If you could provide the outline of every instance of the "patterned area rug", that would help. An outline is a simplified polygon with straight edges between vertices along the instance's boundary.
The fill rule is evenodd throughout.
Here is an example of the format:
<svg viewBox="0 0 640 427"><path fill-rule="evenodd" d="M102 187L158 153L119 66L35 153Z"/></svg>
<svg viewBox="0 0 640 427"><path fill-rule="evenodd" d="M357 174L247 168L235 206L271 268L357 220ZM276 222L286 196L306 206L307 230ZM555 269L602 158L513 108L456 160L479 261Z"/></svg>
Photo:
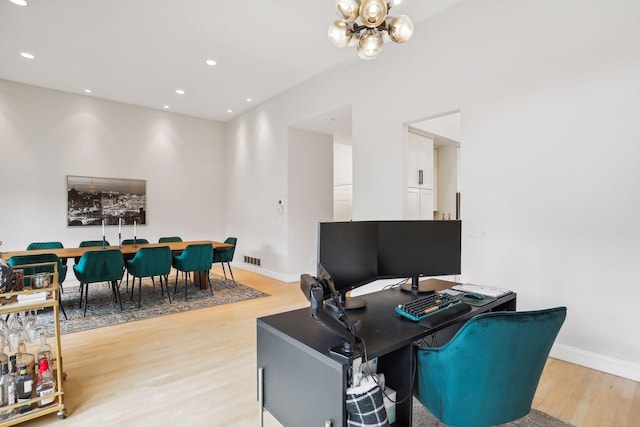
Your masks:
<svg viewBox="0 0 640 427"><path fill-rule="evenodd" d="M212 297L209 289L202 290L190 283L188 287L188 298L185 302L184 279L178 279L177 294L173 294L175 282L175 272L169 277L169 288L171 292L171 305L165 292L162 296L158 278L155 278L155 286L150 278L143 279L141 308L138 308L138 289L137 280L132 302L131 297L132 277L129 278L128 293L126 283L126 274L120 286L123 308L123 312L115 301L114 296L108 283L90 283L86 318L82 315L84 308L80 308L79 285L75 282L63 283L64 291L61 295L68 320L60 312L60 322L61 334L65 334L169 314L182 312L266 296L267 294L237 282L233 282L213 273L210 274L213 291ZM38 324L46 325L50 336L54 336L53 310L38 313Z"/></svg>
<svg viewBox="0 0 640 427"><path fill-rule="evenodd" d="M515 421L498 426L501 427L573 427L575 426L555 418L540 411L533 409L528 415ZM446 425L439 422L429 413L421 403L414 398L413 405L413 427L446 427Z"/></svg>

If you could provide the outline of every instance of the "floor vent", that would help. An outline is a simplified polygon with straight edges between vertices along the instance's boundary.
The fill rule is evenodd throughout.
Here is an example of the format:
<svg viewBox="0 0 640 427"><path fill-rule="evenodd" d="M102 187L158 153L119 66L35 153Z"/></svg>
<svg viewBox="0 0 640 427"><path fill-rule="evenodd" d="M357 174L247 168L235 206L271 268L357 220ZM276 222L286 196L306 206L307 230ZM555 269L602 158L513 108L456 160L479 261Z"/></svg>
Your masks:
<svg viewBox="0 0 640 427"><path fill-rule="evenodd" d="M258 266L262 265L261 264L261 260L258 258L251 257L247 256L244 256L244 262L250 264Z"/></svg>

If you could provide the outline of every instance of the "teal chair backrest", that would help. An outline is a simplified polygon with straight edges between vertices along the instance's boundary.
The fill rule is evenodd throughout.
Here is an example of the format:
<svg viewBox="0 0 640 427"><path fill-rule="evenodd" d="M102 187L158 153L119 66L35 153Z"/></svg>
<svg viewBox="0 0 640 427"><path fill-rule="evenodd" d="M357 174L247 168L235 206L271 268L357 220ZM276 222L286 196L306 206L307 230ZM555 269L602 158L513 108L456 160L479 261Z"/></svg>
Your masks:
<svg viewBox="0 0 640 427"><path fill-rule="evenodd" d="M159 243L176 242L181 242L183 241L182 238L181 238L177 236L173 236L169 237L160 237L159 239Z"/></svg>
<svg viewBox="0 0 640 427"><path fill-rule="evenodd" d="M214 263L221 262L232 262L234 255L237 242L237 238L233 237L230 237L225 240L225 243L232 244L233 246L229 248L216 248L214 252L214 256L213 261Z"/></svg>
<svg viewBox="0 0 640 427"><path fill-rule="evenodd" d="M523 417L529 413L538 383L550 350L566 316L566 306L544 310L523 312L497 312L478 315L467 322L448 343L441 347L430 348L420 347L417 351L417 380L415 384L414 394L427 409L443 423L457 427L478 427L502 424Z"/></svg>
<svg viewBox="0 0 640 427"><path fill-rule="evenodd" d="M134 239L127 239L123 240L121 244L124 245L143 244L147 244L150 242L146 239L142 238L136 238L134 242Z"/></svg>
<svg viewBox="0 0 640 427"><path fill-rule="evenodd" d="M210 270L211 268L213 253L213 249L212 245L207 243L208 244L195 244L187 245L180 255L174 257L172 265L178 270L187 272L194 271L201 271Z"/></svg>
<svg viewBox="0 0 640 427"><path fill-rule="evenodd" d="M67 270L67 266L63 264L61 259L54 254L38 254L36 255L21 255L12 257L6 262L13 268L20 268L24 265L40 263L49 263L56 262L58 271L58 283L62 284L66 278ZM47 265L45 266L41 266L27 267L23 269L25 275L31 275L42 272L54 272L54 265ZM25 286L30 286L30 278L25 278L23 282Z"/></svg>
<svg viewBox="0 0 640 427"><path fill-rule="evenodd" d="M108 249L104 250L94 250L85 252L82 256L77 264L73 266L74 272L77 279L82 283L89 283L119 280L122 278L124 267L124 262L122 254L119 249Z"/></svg>
<svg viewBox="0 0 640 427"><path fill-rule="evenodd" d="M54 249L59 249L63 248L63 244L60 242L50 241L52 242L32 242L27 246L26 250L33 250ZM66 258L62 259L62 263L66 266L67 262ZM66 275L66 269L65 272Z"/></svg>
<svg viewBox="0 0 640 427"><path fill-rule="evenodd" d="M171 252L168 246L162 246L160 247L145 247L138 250L133 258L127 262L127 269L129 273L136 277L148 277L164 275L168 275L172 266L172 257Z"/></svg>
<svg viewBox="0 0 640 427"><path fill-rule="evenodd" d="M60 242L32 242L27 246L26 250L31 250L52 249L56 249L63 248L63 244Z"/></svg>
<svg viewBox="0 0 640 427"><path fill-rule="evenodd" d="M96 247L103 246L103 241L101 240L91 240L87 241L84 241L80 242L79 247ZM109 242L105 240L104 243L105 246L110 246Z"/></svg>

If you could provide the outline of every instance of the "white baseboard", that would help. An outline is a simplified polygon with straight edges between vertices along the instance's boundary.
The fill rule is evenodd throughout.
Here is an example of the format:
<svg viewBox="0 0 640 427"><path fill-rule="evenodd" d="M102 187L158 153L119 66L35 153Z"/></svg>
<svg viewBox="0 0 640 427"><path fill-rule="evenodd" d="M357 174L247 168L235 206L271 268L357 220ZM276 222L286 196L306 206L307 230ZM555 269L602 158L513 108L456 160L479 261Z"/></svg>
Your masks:
<svg viewBox="0 0 640 427"><path fill-rule="evenodd" d="M232 262L232 267L236 267L245 270L268 277L285 282L299 282L300 278L300 275L289 275L277 272L272 271L259 267L254 266L249 264Z"/></svg>
<svg viewBox="0 0 640 427"><path fill-rule="evenodd" d="M550 355L552 357L611 374L633 380L640 383L640 364L614 358L596 353L565 345L556 343L552 348Z"/></svg>

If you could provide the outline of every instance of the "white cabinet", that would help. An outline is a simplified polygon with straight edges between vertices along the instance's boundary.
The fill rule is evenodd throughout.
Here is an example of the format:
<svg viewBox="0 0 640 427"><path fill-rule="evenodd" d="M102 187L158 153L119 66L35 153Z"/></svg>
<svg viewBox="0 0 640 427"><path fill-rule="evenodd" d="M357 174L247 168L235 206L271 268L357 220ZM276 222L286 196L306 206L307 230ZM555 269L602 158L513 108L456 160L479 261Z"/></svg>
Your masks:
<svg viewBox="0 0 640 427"><path fill-rule="evenodd" d="M432 189L409 187L407 191L407 212L406 219L413 220L423 219L426 220L432 220L434 208L433 203L434 198Z"/></svg>
<svg viewBox="0 0 640 427"><path fill-rule="evenodd" d="M434 183L434 175L433 171L434 155L433 139L412 132L408 132L407 145L407 183L409 187L422 188L428 188L433 189Z"/></svg>
<svg viewBox="0 0 640 427"><path fill-rule="evenodd" d="M407 194L406 219L433 219L433 213L436 209L435 200L435 183L434 168L436 160L434 153L434 146L433 139L413 132L408 132L407 141L406 161L407 165Z"/></svg>

